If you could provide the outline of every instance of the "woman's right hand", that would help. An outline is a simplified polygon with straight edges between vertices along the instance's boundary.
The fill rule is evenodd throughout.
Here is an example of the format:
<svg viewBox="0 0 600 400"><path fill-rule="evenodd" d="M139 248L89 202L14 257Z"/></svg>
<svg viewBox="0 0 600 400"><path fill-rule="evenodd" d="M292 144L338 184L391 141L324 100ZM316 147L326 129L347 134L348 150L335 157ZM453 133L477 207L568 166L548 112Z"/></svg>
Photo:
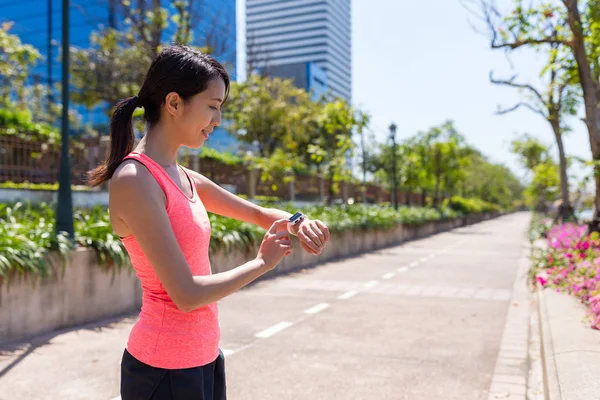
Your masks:
<svg viewBox="0 0 600 400"><path fill-rule="evenodd" d="M281 261L283 257L291 254L293 250L289 232L287 230L288 219L281 219L274 222L270 228L266 233L264 237L257 255L256 259L261 260L266 268L270 270L274 269Z"/></svg>

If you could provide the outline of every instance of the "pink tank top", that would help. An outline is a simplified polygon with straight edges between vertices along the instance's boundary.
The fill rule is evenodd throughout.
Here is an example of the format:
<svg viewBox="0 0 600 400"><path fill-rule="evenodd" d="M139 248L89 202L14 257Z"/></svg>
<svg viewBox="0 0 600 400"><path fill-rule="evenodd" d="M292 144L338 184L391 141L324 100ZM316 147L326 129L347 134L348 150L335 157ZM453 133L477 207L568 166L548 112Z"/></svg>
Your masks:
<svg viewBox="0 0 600 400"><path fill-rule="evenodd" d="M158 368L173 369L191 368L208 364L217 359L220 336L217 305L213 303L187 313L180 311L169 296L134 236L132 235L122 239L141 284L143 292L141 313L129 336L127 350L136 358L144 363ZM124 159L132 159L143 164L151 173L166 195L166 209L175 235L184 254L193 275L211 275L211 269L208 252L211 231L209 218L203 204L199 198L192 180L187 174L188 182L184 183L192 186L193 195L191 199L180 189L161 166L144 154L132 152Z"/></svg>

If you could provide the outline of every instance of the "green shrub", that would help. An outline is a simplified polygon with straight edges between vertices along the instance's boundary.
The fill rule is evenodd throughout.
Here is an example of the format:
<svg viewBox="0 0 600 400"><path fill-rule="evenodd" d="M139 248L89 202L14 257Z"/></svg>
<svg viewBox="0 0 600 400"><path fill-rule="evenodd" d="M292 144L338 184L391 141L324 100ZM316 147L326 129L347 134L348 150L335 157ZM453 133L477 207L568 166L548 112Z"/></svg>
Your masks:
<svg viewBox="0 0 600 400"><path fill-rule="evenodd" d="M50 257L50 250L56 250L64 257L73 247L70 241L63 235L53 235L54 229L54 216L52 210L46 205L36 208L18 203L12 207L5 204L0 204L0 277L7 279L14 274L23 274L30 273L44 278L52 273L49 267Z"/></svg>
<svg viewBox="0 0 600 400"><path fill-rule="evenodd" d="M0 109L0 135L6 135L17 136L26 140L42 140L57 143L60 141L60 133L57 129L48 124L33 122L31 114L28 110L22 110L10 111L7 109Z"/></svg>
<svg viewBox="0 0 600 400"><path fill-rule="evenodd" d="M123 244L113 231L110 222L108 210L99 206L91 209L76 209L74 213L75 240L69 240L63 235L54 236L55 210L46 204L37 206L17 204L13 207L0 204L0 277L8 277L14 273L31 273L43 277L49 274L48 264L50 251L56 249L64 256L76 246L95 249L100 266L112 268L114 272L118 267L129 266L130 262ZM322 220L332 232L375 230L385 230L394 228L399 224L414 226L430 222L453 219L459 217L460 213L448 207L437 209L431 208L403 207L396 211L390 206L357 205L327 206L322 205L306 207L301 210L313 219ZM210 251L242 249L248 251L262 240L265 230L254 225L210 213L211 233ZM297 209L290 202L275 206L292 213Z"/></svg>
<svg viewBox="0 0 600 400"><path fill-rule="evenodd" d="M211 148L202 148L199 158L203 159L212 160L226 165L233 166L241 166L243 163L243 159L231 153L225 152L221 152Z"/></svg>
<svg viewBox="0 0 600 400"><path fill-rule="evenodd" d="M478 198L465 198L458 196L454 196L444 201L444 206L447 207L464 215L484 213L501 212L502 210L500 206L484 201Z"/></svg>
<svg viewBox="0 0 600 400"><path fill-rule="evenodd" d="M58 190L60 184L56 183L35 183L25 182L17 183L10 181L6 181L4 182L0 182L0 188L15 189L39 190L54 191ZM81 185L72 185L71 188L74 191L87 191L91 189L87 186Z"/></svg>

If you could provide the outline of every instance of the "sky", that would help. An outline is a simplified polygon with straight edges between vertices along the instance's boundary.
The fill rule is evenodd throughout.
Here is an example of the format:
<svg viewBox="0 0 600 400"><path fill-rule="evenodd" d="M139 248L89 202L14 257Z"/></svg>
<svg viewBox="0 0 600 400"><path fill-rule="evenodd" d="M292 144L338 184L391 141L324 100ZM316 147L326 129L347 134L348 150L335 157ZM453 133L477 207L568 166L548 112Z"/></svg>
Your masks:
<svg viewBox="0 0 600 400"><path fill-rule="evenodd" d="M494 115L499 107L510 107L522 100L522 94L516 89L494 85L489 82L489 75L492 70L497 78L508 78L516 73L522 82L539 83L539 72L544 63L544 56L524 49L508 57L503 51L490 49L488 36L475 31L472 25L478 25L477 19L465 9L459 0L352 0L352 75L353 105L371 114L371 128L378 142L385 142L391 121L397 125L397 139L401 140L448 120L453 120L457 128L471 145L483 152L491 161L508 165L520 178L526 178L526 173L510 150L510 142L524 133L532 134L553 148L557 160L553 133L548 123L540 116L526 109L502 116ZM586 127L577 117L568 121L572 129L564 141L567 154L588 159L592 157ZM244 63L243 47L244 17L241 12L238 16L238 37L243 38L238 44L238 69ZM583 169L575 167L569 171L580 179L584 174ZM510 0L499 0L500 6L510 4ZM238 0L238 10L242 10L244 0Z"/></svg>
<svg viewBox="0 0 600 400"><path fill-rule="evenodd" d="M387 128L393 120L398 126L397 134L399 138L407 137L451 119L470 144L482 151L492 161L506 164L521 177L525 172L510 151L510 141L526 131L550 145L554 144L554 137L548 122L526 108L504 116L495 115L498 106L511 107L523 98L518 89L494 85L489 82L489 73L493 70L496 77L508 78L516 73L523 82L539 83L539 72L544 60L544 55L525 50L510 56L510 63L504 51L490 49L488 37L475 31L472 25L477 23L477 18L468 12L458 0L401 1L396 0L354 0L352 4L353 76L353 104L371 113L373 130L380 141L386 140ZM577 117L568 121L573 130L565 137L565 148L568 155L592 158L586 127ZM573 168L572 172L582 178L584 170ZM509 4L508 0L499 3Z"/></svg>

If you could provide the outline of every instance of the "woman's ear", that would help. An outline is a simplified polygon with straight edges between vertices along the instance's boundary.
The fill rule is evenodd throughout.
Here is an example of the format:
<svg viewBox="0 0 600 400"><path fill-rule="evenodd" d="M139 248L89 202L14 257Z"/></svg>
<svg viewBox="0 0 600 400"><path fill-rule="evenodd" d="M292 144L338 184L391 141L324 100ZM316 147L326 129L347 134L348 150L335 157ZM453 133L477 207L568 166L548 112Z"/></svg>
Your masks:
<svg viewBox="0 0 600 400"><path fill-rule="evenodd" d="M170 114L175 117L180 117L183 113L183 101L179 94L175 92L170 92L165 99L165 105L166 111Z"/></svg>

